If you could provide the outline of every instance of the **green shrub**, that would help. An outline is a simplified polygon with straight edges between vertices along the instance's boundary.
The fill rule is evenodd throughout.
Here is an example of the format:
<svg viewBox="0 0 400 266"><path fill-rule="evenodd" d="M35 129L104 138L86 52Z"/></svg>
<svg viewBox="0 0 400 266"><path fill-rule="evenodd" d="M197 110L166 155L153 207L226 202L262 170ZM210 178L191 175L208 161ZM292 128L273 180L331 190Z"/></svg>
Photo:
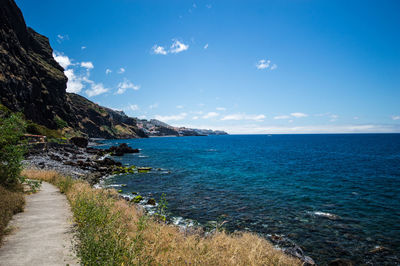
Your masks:
<svg viewBox="0 0 400 266"><path fill-rule="evenodd" d="M61 193L66 194L72 186L73 184L73 179L70 177L66 177L64 178L60 178L57 184L57 185L59 188Z"/></svg>
<svg viewBox="0 0 400 266"><path fill-rule="evenodd" d="M52 138L57 139L61 138L61 132L60 132L56 130L49 129L46 127L32 122L28 122L26 129L27 133L38 135L43 135L49 137L47 138Z"/></svg>
<svg viewBox="0 0 400 266"><path fill-rule="evenodd" d="M12 114L7 117L0 117L0 184L6 187L10 187L14 186L20 182L21 162L23 159L23 155L25 150L25 146L21 142L21 138L24 134L26 125L24 120L21 114Z"/></svg>
<svg viewBox="0 0 400 266"><path fill-rule="evenodd" d="M62 129L68 126L68 123L62 119L58 117L57 117L53 120L56 122L57 126L57 128Z"/></svg>
<svg viewBox="0 0 400 266"><path fill-rule="evenodd" d="M78 251L78 255L84 265L123 265L123 262L134 256L134 255L126 245L127 232L125 228L121 226L120 219L120 213L111 211L111 205L106 203L111 200L100 194L81 194L72 203L72 208L75 219L78 225L78 237L80 241Z"/></svg>

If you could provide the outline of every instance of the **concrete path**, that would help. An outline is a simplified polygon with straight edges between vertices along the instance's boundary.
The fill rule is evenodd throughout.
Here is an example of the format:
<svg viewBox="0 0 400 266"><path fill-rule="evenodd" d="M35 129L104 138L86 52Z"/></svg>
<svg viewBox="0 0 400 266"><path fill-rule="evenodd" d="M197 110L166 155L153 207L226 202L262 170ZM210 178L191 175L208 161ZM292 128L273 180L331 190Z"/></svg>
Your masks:
<svg viewBox="0 0 400 266"><path fill-rule="evenodd" d="M8 227L13 231L9 235L5 237L3 244L0 249L0 266L29 265L53 265L79 265L72 251L72 242L73 238L72 229L72 216L68 202L65 196L60 193L57 188L48 183L43 182L41 189L38 193L26 196L26 202L25 211L14 216Z"/></svg>

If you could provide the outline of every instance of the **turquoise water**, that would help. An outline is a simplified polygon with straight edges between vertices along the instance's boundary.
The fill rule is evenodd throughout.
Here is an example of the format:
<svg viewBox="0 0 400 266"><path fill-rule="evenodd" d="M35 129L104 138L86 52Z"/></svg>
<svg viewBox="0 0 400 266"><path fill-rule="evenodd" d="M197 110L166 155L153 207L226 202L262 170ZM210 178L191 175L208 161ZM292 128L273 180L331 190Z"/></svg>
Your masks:
<svg viewBox="0 0 400 266"><path fill-rule="evenodd" d="M319 264L324 264L336 258L347 258L358 264L391 265L399 264L400 244L400 134L366 134L340 135L245 135L117 140L105 141L106 146L124 142L135 148L141 149L141 154L128 154L116 159L128 164L158 168L163 170L144 174L117 176L106 180L107 185L127 184L121 188L127 195L133 190L147 197L160 198L162 193L166 193L169 210L173 216L196 220L202 224L224 220L229 231L246 230L259 233L267 237L274 234L282 235L296 243ZM386 247L383 252L370 253L370 250L378 246Z"/></svg>

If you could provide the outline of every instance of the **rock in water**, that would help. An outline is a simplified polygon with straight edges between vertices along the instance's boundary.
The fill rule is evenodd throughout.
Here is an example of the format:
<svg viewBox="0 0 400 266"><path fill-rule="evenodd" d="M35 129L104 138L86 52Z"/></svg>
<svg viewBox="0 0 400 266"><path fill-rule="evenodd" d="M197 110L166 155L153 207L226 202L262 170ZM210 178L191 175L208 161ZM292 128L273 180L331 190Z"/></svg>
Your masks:
<svg viewBox="0 0 400 266"><path fill-rule="evenodd" d="M350 260L344 259L336 259L332 261L327 265L332 266L353 266L353 264Z"/></svg>
<svg viewBox="0 0 400 266"><path fill-rule="evenodd" d="M88 144L88 139L83 137L74 137L70 139L70 142L78 147L82 148L86 148Z"/></svg>

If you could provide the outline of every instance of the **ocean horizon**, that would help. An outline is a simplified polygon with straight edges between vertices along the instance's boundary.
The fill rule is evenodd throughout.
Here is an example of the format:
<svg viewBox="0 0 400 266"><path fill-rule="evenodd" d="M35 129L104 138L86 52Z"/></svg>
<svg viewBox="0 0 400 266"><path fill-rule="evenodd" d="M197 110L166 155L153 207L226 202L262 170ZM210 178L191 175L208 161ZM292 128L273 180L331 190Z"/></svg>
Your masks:
<svg viewBox="0 0 400 266"><path fill-rule="evenodd" d="M159 199L165 192L171 223L185 227L199 224L205 228L211 228L223 223L227 231L250 231L269 239L279 248L300 248L304 254L310 256L319 264L325 264L337 258L346 258L358 264L393 265L399 262L400 243L398 238L400 219L400 134L384 133L380 134L278 134L136 139L102 141L104 148L124 142L141 150L139 154L127 154L122 157L113 157L125 165L148 166L154 168L150 173L118 175L105 178L102 186L119 188L124 195L132 197L132 192L138 193L144 197L143 206L148 198ZM147 205L147 209L151 212L151 207Z"/></svg>

